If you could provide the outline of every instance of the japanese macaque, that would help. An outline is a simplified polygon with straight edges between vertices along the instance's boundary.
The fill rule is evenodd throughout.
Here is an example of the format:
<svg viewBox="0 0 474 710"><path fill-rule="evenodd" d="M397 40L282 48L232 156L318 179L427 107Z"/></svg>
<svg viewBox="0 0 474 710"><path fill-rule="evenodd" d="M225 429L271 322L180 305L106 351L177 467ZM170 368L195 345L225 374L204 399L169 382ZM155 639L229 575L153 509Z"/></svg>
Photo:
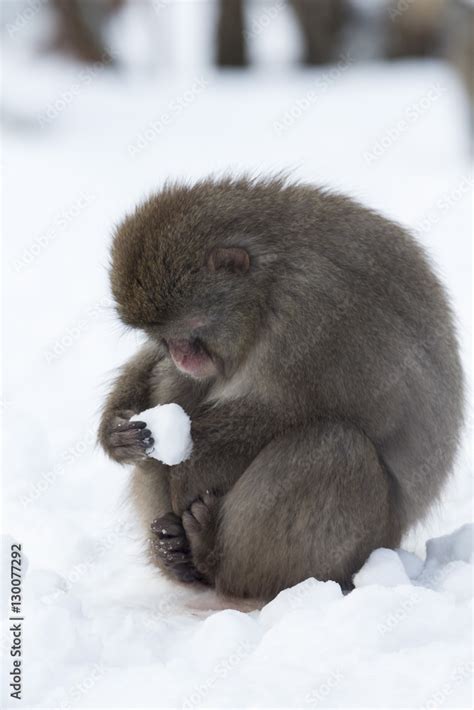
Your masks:
<svg viewBox="0 0 474 710"><path fill-rule="evenodd" d="M105 404L99 435L104 450L117 462L134 464L132 495L150 541L151 558L169 575L183 582L201 581L228 595L266 599L308 577L335 580L347 587L374 547L397 547L404 532L423 517L438 498L453 464L462 421L463 381L451 311L444 291L421 248L404 229L352 200L315 187L289 184L284 180L229 179L201 181L193 186L170 186L141 205L117 228L112 247L111 286L122 322L147 334L146 346L122 369ZM192 419L193 453L188 460L172 468L146 456L150 435L143 422L129 422L131 416L155 405L173 402L180 404Z"/></svg>

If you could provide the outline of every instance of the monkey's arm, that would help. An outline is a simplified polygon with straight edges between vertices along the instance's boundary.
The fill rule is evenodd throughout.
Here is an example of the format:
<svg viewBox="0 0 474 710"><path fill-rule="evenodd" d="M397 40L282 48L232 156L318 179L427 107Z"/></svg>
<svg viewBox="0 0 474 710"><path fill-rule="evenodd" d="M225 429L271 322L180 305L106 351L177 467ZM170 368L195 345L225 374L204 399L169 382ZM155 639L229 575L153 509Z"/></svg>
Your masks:
<svg viewBox="0 0 474 710"><path fill-rule="evenodd" d="M120 374L115 381L106 401L102 414L98 435L99 441L104 450L111 458L120 463L134 463L144 458L146 450L152 443L151 434L144 422L130 422L130 417L154 405L151 401L151 384L153 370L161 358L159 351L153 346L145 345L122 369Z"/></svg>

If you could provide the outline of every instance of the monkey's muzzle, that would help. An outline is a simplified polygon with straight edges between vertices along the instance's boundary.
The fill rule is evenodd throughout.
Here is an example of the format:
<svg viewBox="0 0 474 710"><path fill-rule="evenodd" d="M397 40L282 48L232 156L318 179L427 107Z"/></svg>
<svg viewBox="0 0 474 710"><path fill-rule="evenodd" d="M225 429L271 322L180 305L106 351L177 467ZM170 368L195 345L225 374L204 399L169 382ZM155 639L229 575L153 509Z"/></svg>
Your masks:
<svg viewBox="0 0 474 710"><path fill-rule="evenodd" d="M166 343L170 356L175 366L182 372L195 378L204 378L216 374L216 367L211 356L199 339L189 339L166 340Z"/></svg>

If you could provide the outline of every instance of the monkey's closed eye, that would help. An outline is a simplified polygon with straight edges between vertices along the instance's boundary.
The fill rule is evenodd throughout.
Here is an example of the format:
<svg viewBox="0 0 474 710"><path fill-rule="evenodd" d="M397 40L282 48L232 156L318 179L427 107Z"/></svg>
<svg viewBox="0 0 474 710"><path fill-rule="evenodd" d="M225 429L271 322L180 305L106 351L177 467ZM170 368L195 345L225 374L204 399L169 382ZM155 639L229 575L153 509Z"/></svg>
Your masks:
<svg viewBox="0 0 474 710"><path fill-rule="evenodd" d="M250 258L248 253L245 249L236 247L226 248L215 247L209 254L207 258L207 266L210 272L214 273L219 270L224 270L233 273L245 274L249 271L250 265Z"/></svg>

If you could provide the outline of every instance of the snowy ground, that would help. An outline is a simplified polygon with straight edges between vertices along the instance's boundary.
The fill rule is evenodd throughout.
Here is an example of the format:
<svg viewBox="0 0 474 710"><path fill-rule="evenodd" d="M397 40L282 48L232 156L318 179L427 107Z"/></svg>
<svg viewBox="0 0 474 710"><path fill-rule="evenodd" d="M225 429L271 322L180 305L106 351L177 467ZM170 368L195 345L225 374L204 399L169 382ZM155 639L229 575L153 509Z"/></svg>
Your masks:
<svg viewBox="0 0 474 710"><path fill-rule="evenodd" d="M426 539L453 531L472 519L471 456L466 442L442 505L403 544L408 553L377 552L356 579L357 589L345 597L335 583L310 580L283 593L260 611L220 610L212 593L178 589L143 564L133 520L124 502L129 472L107 461L95 445L97 415L109 376L136 349L139 337L121 331L114 317L107 286L107 253L113 223L167 178L192 178L233 169L262 173L288 168L298 177L342 189L414 229L428 248L453 296L466 369L470 362L470 212L472 184L461 89L454 74L442 63L352 66L350 60L327 69L215 74L204 67L156 77L130 70L123 78L17 54L14 46L4 53L5 128L3 161L4 249L4 421L5 425L4 528L7 552L12 538L19 540L30 565L24 579L24 620L23 707L469 707L472 703L472 534L466 527L453 539L430 543L424 563ZM8 655L12 637L6 625L1 645ZM4 674L3 706L19 704L10 698Z"/></svg>

